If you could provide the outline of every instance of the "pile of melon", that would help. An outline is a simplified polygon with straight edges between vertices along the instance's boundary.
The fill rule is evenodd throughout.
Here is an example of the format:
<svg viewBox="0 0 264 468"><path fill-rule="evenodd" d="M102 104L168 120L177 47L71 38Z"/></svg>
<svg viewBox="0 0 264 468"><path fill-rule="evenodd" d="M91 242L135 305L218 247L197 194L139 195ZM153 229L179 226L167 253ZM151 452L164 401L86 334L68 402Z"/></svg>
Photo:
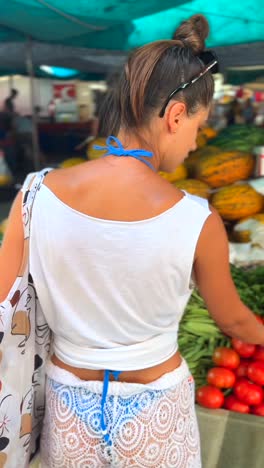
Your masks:
<svg viewBox="0 0 264 468"><path fill-rule="evenodd" d="M226 149L221 148L221 142L220 135L216 136L215 132L207 129L207 136L206 131L198 135L198 150L190 154L183 165L179 166L173 174L160 173L160 175L168 180L177 187L195 195L207 198L211 204L218 212L230 229L231 235L231 240L238 242L250 242L254 232L259 229L264 227L264 199L263 192L256 190L249 180L253 175L255 164L255 158L252 152L247 149L247 151L236 150L230 142L230 148ZM220 147L214 145L220 141ZM237 134L237 126L233 129Z"/></svg>

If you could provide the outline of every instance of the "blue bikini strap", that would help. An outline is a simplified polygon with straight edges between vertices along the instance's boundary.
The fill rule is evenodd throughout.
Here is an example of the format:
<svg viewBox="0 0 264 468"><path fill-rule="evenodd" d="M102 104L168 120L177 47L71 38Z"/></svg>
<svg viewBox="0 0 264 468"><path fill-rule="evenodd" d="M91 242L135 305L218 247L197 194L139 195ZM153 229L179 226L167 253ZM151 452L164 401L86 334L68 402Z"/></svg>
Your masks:
<svg viewBox="0 0 264 468"><path fill-rule="evenodd" d="M119 376L122 371L118 371L106 370L104 372L104 377L103 388L101 404L101 429L103 437L107 445L111 446L112 442L110 438L105 421L104 414L104 409L108 392L108 389L110 377L111 373L113 375L115 380L117 380Z"/></svg>
<svg viewBox="0 0 264 468"><path fill-rule="evenodd" d="M105 156L111 155L118 156L128 156L133 157L144 163L153 170L155 170L152 164L148 161L143 158L152 158L154 153L141 149L128 150L124 148L122 144L119 139L113 136L109 136L106 141L106 146L104 147L99 145L95 145L92 147L96 150L105 150L106 152ZM115 142L115 145L111 144Z"/></svg>

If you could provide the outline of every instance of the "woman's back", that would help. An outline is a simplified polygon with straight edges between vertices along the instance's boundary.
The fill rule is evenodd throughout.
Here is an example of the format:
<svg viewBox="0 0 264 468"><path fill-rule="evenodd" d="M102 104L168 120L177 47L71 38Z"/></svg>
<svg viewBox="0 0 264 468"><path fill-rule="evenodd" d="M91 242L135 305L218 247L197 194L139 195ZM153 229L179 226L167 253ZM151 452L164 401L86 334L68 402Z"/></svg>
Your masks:
<svg viewBox="0 0 264 468"><path fill-rule="evenodd" d="M96 161L86 163L67 169L52 172L46 176L45 183L57 197L74 209L88 215L98 218L121 221L136 221L153 217L165 211L182 198L183 194L165 181L139 161L130 157L116 158L110 156Z"/></svg>
<svg viewBox="0 0 264 468"><path fill-rule="evenodd" d="M177 336L178 324L190 294L190 283L196 243L204 223L210 213L207 202L177 191L148 169L142 171L142 163L131 161L112 163L110 159L108 163L89 163L73 170L50 173L37 196L32 218L31 255L31 271L41 303L49 324L54 332L54 352L60 359L72 366L84 368L138 369L140 361L140 367L151 367L172 356L177 350ZM128 175L119 179L119 169L123 175L126 162Z"/></svg>

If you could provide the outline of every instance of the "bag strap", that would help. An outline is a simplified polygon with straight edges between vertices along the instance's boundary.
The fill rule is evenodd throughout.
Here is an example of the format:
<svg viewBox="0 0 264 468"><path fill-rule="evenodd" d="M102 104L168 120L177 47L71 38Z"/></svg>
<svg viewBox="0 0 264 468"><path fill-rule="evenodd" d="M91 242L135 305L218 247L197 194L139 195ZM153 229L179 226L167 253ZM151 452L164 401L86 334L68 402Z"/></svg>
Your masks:
<svg viewBox="0 0 264 468"><path fill-rule="evenodd" d="M31 218L33 206L35 199L37 193L40 188L45 177L53 168L46 168L38 172L28 174L21 190L23 194L22 205L22 216L24 228L24 239L28 238L30 234L30 230Z"/></svg>

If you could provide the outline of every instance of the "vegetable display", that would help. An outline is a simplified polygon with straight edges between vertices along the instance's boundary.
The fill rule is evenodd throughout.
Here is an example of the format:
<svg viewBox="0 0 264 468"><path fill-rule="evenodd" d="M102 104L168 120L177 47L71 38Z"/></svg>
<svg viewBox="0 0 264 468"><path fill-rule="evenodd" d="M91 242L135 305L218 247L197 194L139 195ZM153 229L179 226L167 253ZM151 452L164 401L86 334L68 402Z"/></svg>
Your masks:
<svg viewBox="0 0 264 468"><path fill-rule="evenodd" d="M213 129L209 128L203 130L198 134L197 143L198 149L190 154L184 163L187 173L179 180L175 181L171 174L161 173L161 176L172 182L177 188L198 196L208 199L223 219L226 225L231 242L250 242L254 246L263 245L260 241L264 228L260 231L264 213L264 178L252 179L256 162L254 154L254 147L264 144L264 134L263 129L254 126L234 125L223 130L217 135ZM181 168L178 174L182 172Z"/></svg>
<svg viewBox="0 0 264 468"><path fill-rule="evenodd" d="M222 130L216 138L212 139L209 143L222 149L226 151L234 150L239 151L250 152L255 146L259 146L264 145L264 133L262 128L256 127L253 125L234 125L226 128Z"/></svg>
<svg viewBox="0 0 264 468"><path fill-rule="evenodd" d="M221 391L233 386L234 375L236 381L240 378L244 378L249 379L248 374L248 367L251 362L255 361L264 363L264 347L244 343L237 339L231 339L222 332L211 318L204 302L199 294L195 289L187 306L179 327L179 348L181 353L186 360L193 375L196 383L196 388L206 385L216 387ZM264 317L264 267L259 267L249 270L244 270L237 267L231 266L231 271L234 282L241 298L246 305L253 310L261 323L263 323L262 317ZM251 376L254 371L259 383L262 376L262 365L254 367L249 371ZM222 382L223 387L221 389L219 382ZM235 406L241 403L235 402Z"/></svg>
<svg viewBox="0 0 264 468"><path fill-rule="evenodd" d="M216 329L210 339L208 334L203 332L203 328L197 325L196 329L197 337L195 342L195 333L190 334L196 322L191 319L201 313L201 320L204 321L205 314L202 300L196 291L187 307L187 314L193 322L191 327L183 319L183 328L180 327L180 335L182 343L185 335L187 353L186 357L187 363L191 360L190 364L196 383L197 390L196 395L196 400L199 405L212 409L222 408L241 413L249 413L264 417L264 346L246 343L236 338L229 338ZM264 267L258 267L247 271L236 267L231 267L232 276L241 298L245 304L251 308L255 313L260 326L264 326ZM192 358L191 349L196 350L203 336L205 351L199 350L199 362L195 362L195 351ZM207 327L214 325L213 320L210 326L210 318L208 314L207 319ZM185 358L185 346L182 346L182 353ZM189 334L189 343L186 337L186 329ZM215 344L213 350L208 344ZM198 338L198 328L201 333Z"/></svg>
<svg viewBox="0 0 264 468"><path fill-rule="evenodd" d="M251 241L252 240L252 236L260 224L264 226L264 213L259 213L243 219L236 223L233 229L233 239L239 242L244 242L246 243Z"/></svg>

